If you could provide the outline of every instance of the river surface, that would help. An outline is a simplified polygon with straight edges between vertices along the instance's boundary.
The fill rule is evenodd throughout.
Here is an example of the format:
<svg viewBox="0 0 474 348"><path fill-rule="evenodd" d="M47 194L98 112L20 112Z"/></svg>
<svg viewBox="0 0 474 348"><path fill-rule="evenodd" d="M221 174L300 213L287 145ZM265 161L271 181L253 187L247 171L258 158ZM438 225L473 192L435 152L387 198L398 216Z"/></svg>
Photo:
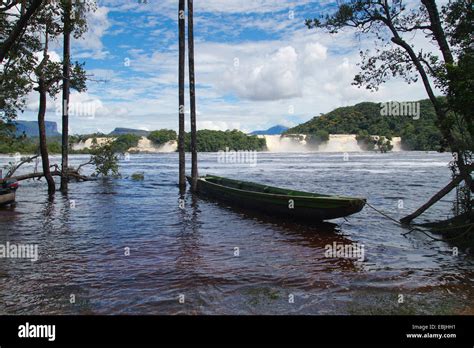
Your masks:
<svg viewBox="0 0 474 348"><path fill-rule="evenodd" d="M222 204L185 194L185 209L180 209L177 183L177 154L133 155L120 163L121 178L70 184L68 197L57 193L53 201L47 199L45 181L22 182L17 192L17 206L0 209L0 244L36 244L40 258L35 262L26 259L0 258L0 314L459 314L474 314L474 260L472 254L460 248L456 254L454 242L434 241L420 233L406 230L367 207L361 212L345 219L332 220L335 225L309 226L279 221L231 209ZM367 197L371 204L397 219L413 211L449 181L448 154L416 152L400 152L388 154L356 153L344 157L341 153L259 153L256 165L222 163L216 154L200 154L200 174L212 174L314 192ZM334 243L363 245L365 258L327 257L326 246ZM448 218L451 206L449 196L418 221ZM88 156L72 156L72 165L85 162ZM144 172L144 181L132 181L131 173ZM2 155L0 162L2 166L13 159ZM20 173L34 170L31 164L24 167Z"/></svg>

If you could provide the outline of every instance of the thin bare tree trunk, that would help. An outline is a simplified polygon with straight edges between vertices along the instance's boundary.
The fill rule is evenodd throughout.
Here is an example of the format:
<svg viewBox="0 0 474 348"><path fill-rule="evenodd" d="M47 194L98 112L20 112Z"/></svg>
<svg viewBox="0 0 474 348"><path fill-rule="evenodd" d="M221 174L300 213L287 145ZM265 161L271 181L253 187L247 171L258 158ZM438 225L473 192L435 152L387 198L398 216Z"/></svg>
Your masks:
<svg viewBox="0 0 474 348"><path fill-rule="evenodd" d="M21 34L28 24L29 19L35 14L42 4L43 0L33 0L30 6L26 11L20 18L6 40L0 45L0 63L2 63L5 57L11 49L20 36Z"/></svg>
<svg viewBox="0 0 474 348"><path fill-rule="evenodd" d="M437 193L431 197L429 201L423 205L414 212L413 213L402 218L400 222L404 224L408 224L414 219L420 215L429 208L441 199L450 192L465 179L462 175L458 175L447 185ZM472 171L472 164L470 169Z"/></svg>
<svg viewBox="0 0 474 348"><path fill-rule="evenodd" d="M198 168L197 166L198 162L197 155L197 137L196 114L195 85L194 53L194 43L193 20L193 0L187 0L188 10L188 49L189 71L190 104L190 112L191 136L192 169L191 173L192 179L192 190L194 193L197 189Z"/></svg>
<svg viewBox="0 0 474 348"><path fill-rule="evenodd" d="M36 173L32 173L15 176L10 178L11 179L18 181L28 180L33 179L39 179L46 175L42 172L38 172ZM62 173L58 171L57 171L50 172L50 175L53 176L60 176L61 174Z"/></svg>
<svg viewBox="0 0 474 348"><path fill-rule="evenodd" d="M39 136L40 144L40 152L42 159L42 164L44 175L48 185L48 194L53 195L55 192L55 183L50 171L50 166L48 154L47 144L45 123L46 103L46 89L44 80L40 79L39 82L39 86L38 90L40 95L40 99L38 115Z"/></svg>
<svg viewBox="0 0 474 348"><path fill-rule="evenodd" d="M10 178L11 179L18 181L28 180L33 179L39 179L45 176L46 175L42 172L38 172L36 173L32 173L15 176ZM77 170L71 170L73 171L69 171L68 176L75 179L79 181L88 181L95 180L95 178L84 176L80 174ZM51 172L50 173L51 176L59 176L57 177L63 176L61 172L57 170L55 170ZM6 180L0 180L0 183L4 182Z"/></svg>
<svg viewBox="0 0 474 348"><path fill-rule="evenodd" d="M179 108L179 128L178 141L179 163L179 183L180 191L183 192L186 188L185 165L185 133L184 129L185 125L185 112L184 114L185 96L184 92L185 84L185 0L179 0L178 22L179 32Z"/></svg>
<svg viewBox="0 0 474 348"><path fill-rule="evenodd" d="M63 76L62 97L63 101L62 106L62 158L61 171L62 173L60 189L63 192L67 192L68 188L68 178L67 174L68 168L68 143L69 117L68 113L69 109L70 81L70 30L71 21L70 23L71 2L66 1L64 12L64 22L63 45Z"/></svg>

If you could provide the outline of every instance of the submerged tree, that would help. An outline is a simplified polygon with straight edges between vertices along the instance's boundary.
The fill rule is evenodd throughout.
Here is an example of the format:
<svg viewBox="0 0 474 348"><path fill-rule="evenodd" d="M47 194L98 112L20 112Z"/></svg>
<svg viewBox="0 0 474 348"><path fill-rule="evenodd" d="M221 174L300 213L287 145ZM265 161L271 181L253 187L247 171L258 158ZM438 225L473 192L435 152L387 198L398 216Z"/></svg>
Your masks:
<svg viewBox="0 0 474 348"><path fill-rule="evenodd" d="M61 172L60 189L62 192L66 192L68 187L68 180L67 176L68 164L68 146L69 124L69 114L70 80L70 53L71 15L72 5L70 0L66 0L62 3L63 11L63 67L62 98L62 151Z"/></svg>
<svg viewBox="0 0 474 348"><path fill-rule="evenodd" d="M471 200L472 182L471 173L473 168L472 159L473 153L472 110L463 106L464 100L472 100L472 60L472 8L469 0L456 0L441 8L440 12L435 0L421 0L421 5L413 6L401 0L351 0L340 2L335 13L324 17L306 20L306 25L310 28L323 28L334 34L346 27L354 28L359 35L374 35L378 44L375 52L369 51L361 52L362 61L360 73L355 76L354 84L360 87L364 86L374 91L391 77L402 77L409 83L416 82L420 78L437 114L437 124L443 136L442 149L450 149L453 153L453 181L444 188L419 209L402 220L407 223L422 213L464 180L467 196L463 200L463 212L471 210ZM418 32L425 36L433 45L438 54L426 52L410 43L409 38ZM447 103L435 96L435 88L439 88L448 96ZM459 76L467 76L459 81Z"/></svg>
<svg viewBox="0 0 474 348"><path fill-rule="evenodd" d="M2 68L0 84L3 92L0 98L0 110L5 121L10 121L15 118L18 111L23 111L26 97L33 89L39 93L38 121L40 146L44 175L48 184L48 191L51 195L55 190L55 184L50 171L45 125L48 95L54 98L61 89L61 81L68 97L70 87L80 91L84 91L86 78L83 67L80 63L71 64L69 55L65 52L63 62L53 61L49 52L50 41L54 40L64 32L74 33L74 37L80 37L87 28L85 20L82 16L75 15L95 8L95 2L91 1L75 2L74 9L69 19L65 16L67 11L71 14L71 0L63 0L59 1L44 1L24 25L21 33L10 47ZM21 19L36 1L12 1L21 7L14 6ZM11 20L6 13L0 12L2 19L0 26L0 33L8 33ZM65 51L69 51L69 38L65 34Z"/></svg>
<svg viewBox="0 0 474 348"><path fill-rule="evenodd" d="M87 29L87 22L85 18L85 13L91 11L95 11L96 7L95 1L81 1L83 2L74 1L74 6L71 0L62 0L61 5L62 10L63 36L63 49L62 94L62 146L61 177L60 190L65 193L68 188L68 169L69 137L69 105L71 81L71 66L70 49L71 33L77 38L81 37Z"/></svg>
<svg viewBox="0 0 474 348"><path fill-rule="evenodd" d="M47 96L54 97L60 92L60 84L63 79L62 68L62 63L52 61L49 52L49 43L51 38L54 38L61 34L63 29L58 18L61 14L61 8L55 4L47 4L40 12L34 27L35 32L44 37L41 61L34 70L34 76L31 80L35 87L34 88L39 94L39 103L38 118L40 149L44 176L48 184L48 193L52 195L55 191L55 183L50 171L50 166L47 145L45 125L45 117L47 106ZM87 88L85 84L86 80L85 72L82 65L76 62L73 66L69 63L69 69L67 77L71 87L79 91L83 91Z"/></svg>
<svg viewBox="0 0 474 348"><path fill-rule="evenodd" d="M190 114L191 136L191 143L192 165L191 175L192 179L192 190L194 193L197 189L198 165L197 152L197 136L196 113L195 81L194 56L194 41L193 6L193 0L187 0L188 8L188 49L189 71L190 104Z"/></svg>
<svg viewBox="0 0 474 348"><path fill-rule="evenodd" d="M179 43L179 75L178 79L179 89L179 122L178 141L179 163L179 181L180 191L182 192L186 189L185 166L185 115L184 111L185 103L185 96L184 92L185 84L185 0L179 0L178 17Z"/></svg>

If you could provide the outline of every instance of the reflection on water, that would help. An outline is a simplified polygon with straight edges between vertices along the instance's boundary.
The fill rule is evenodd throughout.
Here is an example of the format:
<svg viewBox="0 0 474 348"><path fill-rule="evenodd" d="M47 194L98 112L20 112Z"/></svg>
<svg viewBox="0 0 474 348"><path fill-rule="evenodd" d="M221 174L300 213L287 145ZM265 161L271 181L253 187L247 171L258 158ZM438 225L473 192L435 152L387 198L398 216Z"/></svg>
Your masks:
<svg viewBox="0 0 474 348"><path fill-rule="evenodd" d="M0 313L7 314L117 314L281 314L472 313L474 294L472 287L474 279L473 260L460 249L459 256L453 256L453 244L434 242L420 234L401 235L406 231L367 208L357 215L315 226L297 224L229 208L220 203L185 194L185 210L178 207L177 154L133 155L130 161L121 163L122 179L70 184L69 195L58 194L52 199L47 199L45 183L36 181L23 183L18 191L16 207L0 209L0 243L38 244L40 260L0 259ZM449 177L449 156L433 153L351 154L346 162L341 154L259 154L257 167L218 164L216 154L200 154L200 174L213 174L315 192L368 197L369 202L397 218L415 209L438 188L444 186ZM333 243L344 244L359 243L365 246L365 261L325 257L326 246ZM444 218L449 212L449 196L426 215L426 219ZM145 172L145 181L133 181L127 178L134 172ZM86 156L73 156L72 163L85 162ZM398 294L405 294L405 304L398 304ZM8 163L8 158L0 157L0 164Z"/></svg>

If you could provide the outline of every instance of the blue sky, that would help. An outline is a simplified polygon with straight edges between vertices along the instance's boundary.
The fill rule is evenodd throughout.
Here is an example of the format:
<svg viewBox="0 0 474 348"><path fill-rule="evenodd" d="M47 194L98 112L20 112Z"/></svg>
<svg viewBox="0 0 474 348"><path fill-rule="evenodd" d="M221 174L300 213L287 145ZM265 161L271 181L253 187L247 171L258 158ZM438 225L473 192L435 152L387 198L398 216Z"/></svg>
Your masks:
<svg viewBox="0 0 474 348"><path fill-rule="evenodd" d="M373 39L358 41L350 30L334 35L304 27L304 18L312 18L329 12L335 8L335 2L328 1L244 0L195 0L195 46L197 93L198 128L251 130L264 129L277 124L292 126L340 106L350 105L363 101L409 100L426 98L422 87L418 84L408 86L404 82L395 80L385 85L376 93L354 87L350 84L358 70L359 50L374 47ZM89 29L84 38L73 41L72 59L85 62L88 73L92 75L87 92L81 94L73 93L71 100L71 133L109 132L116 127L124 127L146 129L177 128L177 61L177 0L148 0L146 4L131 0L127 1L98 0L98 10L89 15ZM29 99L28 110L20 119L34 119L37 108L37 96L32 94ZM51 100L47 120L60 122L57 101ZM53 49L53 56L59 59L60 39Z"/></svg>

